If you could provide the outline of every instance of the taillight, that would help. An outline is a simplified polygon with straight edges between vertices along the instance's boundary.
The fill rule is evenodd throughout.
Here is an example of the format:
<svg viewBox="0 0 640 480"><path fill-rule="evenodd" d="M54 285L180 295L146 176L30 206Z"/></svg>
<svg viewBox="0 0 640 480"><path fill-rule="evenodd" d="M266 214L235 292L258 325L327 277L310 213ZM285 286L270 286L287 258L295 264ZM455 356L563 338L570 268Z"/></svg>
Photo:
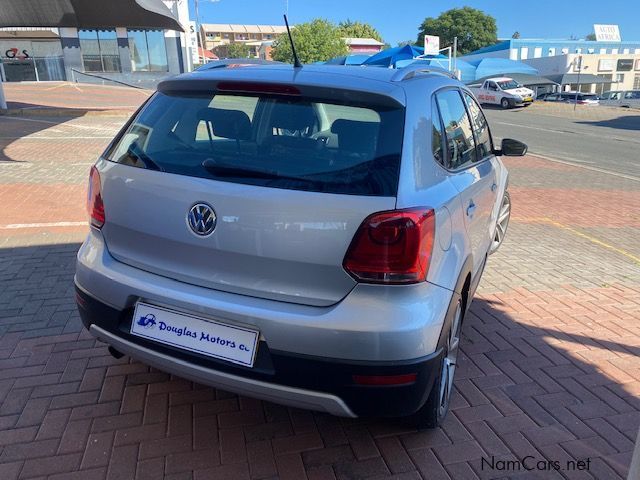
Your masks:
<svg viewBox="0 0 640 480"><path fill-rule="evenodd" d="M103 201L101 193L101 182L99 173L96 167L94 165L91 169L90 174L87 201L87 208L90 218L90 224L96 228L100 228L104 225L105 219L105 214Z"/></svg>
<svg viewBox="0 0 640 480"><path fill-rule="evenodd" d="M357 231L344 259L343 266L356 280L364 282L397 284L414 283L425 280L429 266L435 234L435 213L433 209L423 208L407 209L375 213L366 218Z"/></svg>

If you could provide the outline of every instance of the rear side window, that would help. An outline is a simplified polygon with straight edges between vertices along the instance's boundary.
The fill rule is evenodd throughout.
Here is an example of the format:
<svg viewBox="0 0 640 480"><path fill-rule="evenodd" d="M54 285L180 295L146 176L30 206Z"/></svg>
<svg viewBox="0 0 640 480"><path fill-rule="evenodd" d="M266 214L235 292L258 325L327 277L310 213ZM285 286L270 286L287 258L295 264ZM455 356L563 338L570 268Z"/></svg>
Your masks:
<svg viewBox="0 0 640 480"><path fill-rule="evenodd" d="M395 196L397 192L405 109L378 105L336 104L310 98L266 95L178 94L157 93L138 115L108 153L109 160L127 165L178 174L268 187L331 193L378 196Z"/></svg>
<svg viewBox="0 0 640 480"><path fill-rule="evenodd" d="M446 167L446 161L445 156L446 154L444 146L444 134L442 130L442 126L438 109L435 98L432 98L432 112L431 116L432 120L432 152L435 160L442 165Z"/></svg>
<svg viewBox="0 0 640 480"><path fill-rule="evenodd" d="M448 168L455 169L467 167L476 160L473 132L467 112L460 93L456 90L451 89L438 92L436 98L444 127L447 146L448 159L447 157Z"/></svg>
<svg viewBox="0 0 640 480"><path fill-rule="evenodd" d="M469 114L471 118L473 129L475 133L477 143L478 159L482 159L492 154L493 148L489 127L485 117L482 111L474 99L469 94L465 92L464 97L468 107Z"/></svg>

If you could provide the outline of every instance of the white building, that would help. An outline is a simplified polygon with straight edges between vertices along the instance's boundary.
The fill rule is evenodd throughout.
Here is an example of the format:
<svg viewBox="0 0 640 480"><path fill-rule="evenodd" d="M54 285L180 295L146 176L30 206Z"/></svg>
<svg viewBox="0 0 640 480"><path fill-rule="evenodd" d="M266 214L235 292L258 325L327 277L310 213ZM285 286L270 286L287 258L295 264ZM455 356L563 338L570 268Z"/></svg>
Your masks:
<svg viewBox="0 0 640 480"><path fill-rule="evenodd" d="M0 28L0 58L3 62L4 81L17 81L76 80L82 82L104 82L103 78L145 86L154 86L162 78L192 70L194 55L192 51L195 33L190 30L188 0L162 0L186 31L130 27L119 27L95 29L59 28Z"/></svg>

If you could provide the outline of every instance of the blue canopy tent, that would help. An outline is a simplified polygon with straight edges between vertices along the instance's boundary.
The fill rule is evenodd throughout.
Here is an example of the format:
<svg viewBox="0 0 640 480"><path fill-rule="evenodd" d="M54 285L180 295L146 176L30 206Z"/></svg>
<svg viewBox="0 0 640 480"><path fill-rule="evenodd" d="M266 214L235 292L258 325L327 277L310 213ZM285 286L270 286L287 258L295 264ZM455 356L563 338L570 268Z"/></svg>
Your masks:
<svg viewBox="0 0 640 480"><path fill-rule="evenodd" d="M364 54L353 54L355 55L340 56L329 60L325 62L320 62L330 65L360 65L364 63L368 59L372 56Z"/></svg>
<svg viewBox="0 0 640 480"><path fill-rule="evenodd" d="M472 60L468 61L469 64L476 67L475 78L466 81L471 81L486 77L503 75L507 72L512 73L519 73L531 75L538 75L538 70L522 62L501 58L486 58L478 60Z"/></svg>
<svg viewBox="0 0 640 480"><path fill-rule="evenodd" d="M424 49L413 45L405 45L405 46L386 49L370 57L362 63L363 65L374 66L379 66L391 68L395 68L398 61L415 59L415 58L424 54Z"/></svg>

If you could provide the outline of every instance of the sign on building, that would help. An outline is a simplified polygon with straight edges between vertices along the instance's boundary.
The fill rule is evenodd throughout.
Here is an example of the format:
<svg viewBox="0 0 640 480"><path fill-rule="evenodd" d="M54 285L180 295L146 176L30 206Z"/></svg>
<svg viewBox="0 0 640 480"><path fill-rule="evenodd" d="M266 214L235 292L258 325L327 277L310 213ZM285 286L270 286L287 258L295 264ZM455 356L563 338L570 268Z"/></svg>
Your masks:
<svg viewBox="0 0 640 480"><path fill-rule="evenodd" d="M621 59L617 61L617 71L631 71L633 68L633 59Z"/></svg>
<svg viewBox="0 0 640 480"><path fill-rule="evenodd" d="M198 35L196 23L195 21L189 21L187 36L188 40L188 44L191 52L192 60L192 64L199 64L200 62L198 47Z"/></svg>
<svg viewBox="0 0 640 480"><path fill-rule="evenodd" d="M424 38L424 55L437 55L440 50L440 41L439 36L425 35Z"/></svg>
<svg viewBox="0 0 640 480"><path fill-rule="evenodd" d="M618 25L606 25L594 24L594 32L596 36L596 41L605 41L620 42L621 38Z"/></svg>
<svg viewBox="0 0 640 480"><path fill-rule="evenodd" d="M613 59L600 59L598 65L598 71L613 71L614 69L614 64L615 60Z"/></svg>

